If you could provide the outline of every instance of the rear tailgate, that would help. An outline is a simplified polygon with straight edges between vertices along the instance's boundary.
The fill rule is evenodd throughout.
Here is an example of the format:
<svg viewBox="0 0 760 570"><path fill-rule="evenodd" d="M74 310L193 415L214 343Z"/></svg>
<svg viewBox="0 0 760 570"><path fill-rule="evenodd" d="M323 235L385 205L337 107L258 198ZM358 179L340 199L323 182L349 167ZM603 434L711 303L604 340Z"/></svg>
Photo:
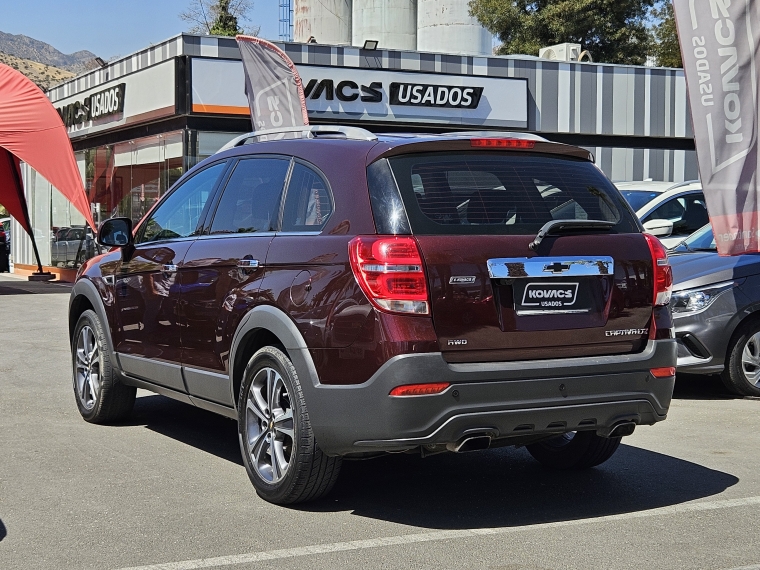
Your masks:
<svg viewBox="0 0 760 570"><path fill-rule="evenodd" d="M440 152L413 153L394 156L387 161L408 219L408 227L419 244L427 272L433 322L445 358L451 362L477 362L557 358L632 353L643 349L649 336L654 291L652 253L636 219L616 189L591 162L569 155L499 150L454 152L448 149ZM603 227L570 229L547 235L540 244L529 246L544 225L555 220L571 220L571 224L602 222ZM377 219L381 213L374 200L373 207Z"/></svg>
<svg viewBox="0 0 760 570"><path fill-rule="evenodd" d="M652 311L652 259L646 240L639 234L564 236L554 238L550 248L537 257L527 246L534 236L417 236L427 269L433 319L441 350L449 362L475 362L559 358L629 353L642 350L647 341Z"/></svg>

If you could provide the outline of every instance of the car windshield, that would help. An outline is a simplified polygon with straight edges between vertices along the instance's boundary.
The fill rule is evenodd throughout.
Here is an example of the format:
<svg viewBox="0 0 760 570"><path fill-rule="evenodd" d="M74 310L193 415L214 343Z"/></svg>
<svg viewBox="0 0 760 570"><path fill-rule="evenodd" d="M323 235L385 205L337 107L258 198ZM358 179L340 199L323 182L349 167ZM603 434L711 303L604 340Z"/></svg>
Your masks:
<svg viewBox="0 0 760 570"><path fill-rule="evenodd" d="M654 191L634 190L622 190L620 193L630 205L634 211L637 211L659 195L659 193Z"/></svg>
<svg viewBox="0 0 760 570"><path fill-rule="evenodd" d="M712 229L710 224L707 224L692 234L671 250L677 252L702 251L716 251L716 244Z"/></svg>

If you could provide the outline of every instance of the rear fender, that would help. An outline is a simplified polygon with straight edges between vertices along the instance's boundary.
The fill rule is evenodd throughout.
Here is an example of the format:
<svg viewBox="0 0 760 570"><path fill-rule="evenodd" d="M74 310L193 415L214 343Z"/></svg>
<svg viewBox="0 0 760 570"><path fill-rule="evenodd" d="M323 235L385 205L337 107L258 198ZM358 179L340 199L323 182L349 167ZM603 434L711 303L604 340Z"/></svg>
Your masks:
<svg viewBox="0 0 760 570"><path fill-rule="evenodd" d="M238 351L242 348L243 341L250 332L258 330L265 330L276 336L283 346L297 371L308 407L309 395L319 383L318 376L314 363L305 341L295 324L287 314L273 306L267 305L261 305L249 311L241 321L233 337L229 363L230 386L232 401L237 409L238 396L234 377L238 361Z"/></svg>

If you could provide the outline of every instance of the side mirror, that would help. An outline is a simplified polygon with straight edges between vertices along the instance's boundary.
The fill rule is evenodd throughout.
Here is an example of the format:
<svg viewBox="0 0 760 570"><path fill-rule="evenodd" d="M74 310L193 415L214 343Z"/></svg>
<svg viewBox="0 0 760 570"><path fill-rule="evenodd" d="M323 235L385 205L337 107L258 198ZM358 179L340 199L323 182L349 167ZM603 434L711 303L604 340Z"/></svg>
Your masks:
<svg viewBox="0 0 760 570"><path fill-rule="evenodd" d="M656 237L666 237L671 235L673 231L673 222L662 219L657 219L653 220L650 220L643 224L645 230Z"/></svg>
<svg viewBox="0 0 760 570"><path fill-rule="evenodd" d="M103 246L110 247L128 247L132 246L134 242L132 234L132 221L128 218L111 218L102 223L98 233L98 243Z"/></svg>

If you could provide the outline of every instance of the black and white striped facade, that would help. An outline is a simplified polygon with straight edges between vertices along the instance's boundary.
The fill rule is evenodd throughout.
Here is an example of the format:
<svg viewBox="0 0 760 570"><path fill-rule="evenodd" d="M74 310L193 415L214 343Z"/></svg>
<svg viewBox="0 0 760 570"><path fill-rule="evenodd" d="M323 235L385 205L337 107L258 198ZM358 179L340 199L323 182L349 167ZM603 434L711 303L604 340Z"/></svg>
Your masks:
<svg viewBox="0 0 760 570"><path fill-rule="evenodd" d="M593 151L602 170L614 181L651 179L677 182L697 178L697 166L683 70L589 63L562 63L525 56L484 57L383 50L368 51L359 48L313 44L278 43L307 76L307 66L372 70L389 77L396 72L488 78L521 78L527 81L527 105L526 130L538 133L550 139L583 146ZM250 130L250 120L239 115L227 117L198 112L192 105L192 60L239 60L240 56L235 39L187 35L183 34L75 78L49 91L48 95L56 106L96 91L123 78L143 74L173 59L175 66L163 66L172 76L175 112L162 117L144 111L140 116L142 123L127 120L95 133L70 132L75 149L109 140L132 136L139 123L146 132L158 132L162 121L167 123L167 131L183 124L185 129L199 128L229 132ZM359 119L354 122L375 130L399 130L399 124L377 118L369 124ZM433 128L462 130L464 123L452 125L436 123ZM315 122L326 122L330 118L309 110ZM405 129L432 128L422 123L404 125ZM127 87L127 99L136 91Z"/></svg>

